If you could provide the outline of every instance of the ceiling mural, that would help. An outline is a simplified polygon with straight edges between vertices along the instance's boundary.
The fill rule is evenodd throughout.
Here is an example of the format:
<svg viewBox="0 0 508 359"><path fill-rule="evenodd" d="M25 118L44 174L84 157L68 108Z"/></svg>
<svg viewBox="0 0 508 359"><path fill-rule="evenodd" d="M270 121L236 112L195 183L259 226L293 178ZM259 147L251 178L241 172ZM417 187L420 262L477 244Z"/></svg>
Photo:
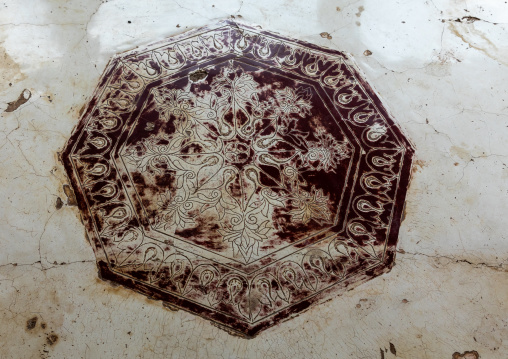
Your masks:
<svg viewBox="0 0 508 359"><path fill-rule="evenodd" d="M231 21L223 21L215 25L191 31L114 57L109 63L92 98L62 155L97 259L100 276L165 302L170 308L181 308L212 321L215 325L238 335L252 337L262 330L391 269L394 262L399 227L410 176L413 148L348 55Z"/></svg>

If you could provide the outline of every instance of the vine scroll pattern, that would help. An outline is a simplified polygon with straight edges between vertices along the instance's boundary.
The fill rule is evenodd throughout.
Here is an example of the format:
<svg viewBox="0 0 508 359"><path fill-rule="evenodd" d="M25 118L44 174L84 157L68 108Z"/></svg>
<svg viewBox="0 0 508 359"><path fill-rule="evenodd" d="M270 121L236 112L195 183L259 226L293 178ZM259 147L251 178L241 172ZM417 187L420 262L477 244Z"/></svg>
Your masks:
<svg viewBox="0 0 508 359"><path fill-rule="evenodd" d="M180 89L163 88L155 90L156 109L162 122L172 121L173 133L154 135L140 139L125 149L123 158L134 167L136 173L163 173L174 178L174 188L168 188L157 196L157 214L153 217L154 226L174 233L177 228L192 228L200 225L195 219L207 215L217 222L218 240L231 243L234 257L239 257L246 262L259 255L259 245L275 231L276 221L273 210L277 209L290 216L291 221L305 225L312 222L333 224L333 206L327 194L304 177L307 173L336 172L339 161L351 157L347 139L339 140L322 129L318 129L311 140L308 132L300 131L293 123L306 120L312 107L308 89L286 87L280 90L274 90L273 96L264 101L260 100L262 89L252 76L230 62L211 82L211 91L199 98L191 92ZM275 175L263 170L263 166L277 170ZM263 181L263 176L269 177L271 181Z"/></svg>

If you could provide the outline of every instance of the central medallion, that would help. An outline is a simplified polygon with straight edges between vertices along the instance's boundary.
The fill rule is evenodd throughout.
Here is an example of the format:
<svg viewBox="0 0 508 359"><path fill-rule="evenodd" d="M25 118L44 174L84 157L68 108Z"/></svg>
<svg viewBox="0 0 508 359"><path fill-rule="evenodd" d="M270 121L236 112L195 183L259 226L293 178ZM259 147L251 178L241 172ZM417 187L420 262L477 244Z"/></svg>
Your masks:
<svg viewBox="0 0 508 359"><path fill-rule="evenodd" d="M254 153L251 141L243 141L240 139L235 139L235 140L224 142L223 155L226 163L236 165L239 169L243 168L243 164L247 164L252 157Z"/></svg>
<svg viewBox="0 0 508 359"><path fill-rule="evenodd" d="M196 83L186 78L158 85L150 90L147 101L121 154L133 182L138 184L138 192L152 228L166 234L192 243L244 263L250 263L266 255L302 240L307 240L335 224L339 198L348 170L352 147L331 116L321 104L318 95L310 85L273 74L266 80L267 72L237 61L231 60L200 71L207 76Z"/></svg>

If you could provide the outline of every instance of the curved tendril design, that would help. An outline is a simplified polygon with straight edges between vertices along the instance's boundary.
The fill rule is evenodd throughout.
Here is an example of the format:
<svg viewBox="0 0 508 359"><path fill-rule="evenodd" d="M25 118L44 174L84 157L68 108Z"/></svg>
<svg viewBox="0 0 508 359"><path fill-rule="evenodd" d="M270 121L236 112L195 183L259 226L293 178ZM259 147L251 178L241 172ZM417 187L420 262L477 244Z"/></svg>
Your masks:
<svg viewBox="0 0 508 359"><path fill-rule="evenodd" d="M311 220L320 224L332 221L330 198L321 189L305 188L307 184L301 176L301 172L316 171L333 172L339 161L349 156L349 143L337 141L333 136L321 130L316 131L316 141L310 141L307 134L296 130L292 124L300 119L312 115L311 90L298 87L289 87L274 89L272 97L261 97L264 90L251 74L231 62L210 80L210 92L198 95L178 89L160 88L153 91L156 108L163 120L174 123L175 132L169 136L162 135L152 136L125 150L123 156L140 171L161 175L170 172L176 180L176 187L159 195L156 226L173 231L179 228L190 228L196 225L196 216L213 208L219 221L219 231L224 241L231 243L233 251L248 263L253 255L258 255L259 245L275 232L273 218L274 209L279 208L292 216L292 220L307 225ZM262 165L279 170L279 179L265 172ZM276 183L269 188L260 181L263 173ZM318 58L308 70L316 71ZM257 125L262 121L267 121L264 125Z"/></svg>

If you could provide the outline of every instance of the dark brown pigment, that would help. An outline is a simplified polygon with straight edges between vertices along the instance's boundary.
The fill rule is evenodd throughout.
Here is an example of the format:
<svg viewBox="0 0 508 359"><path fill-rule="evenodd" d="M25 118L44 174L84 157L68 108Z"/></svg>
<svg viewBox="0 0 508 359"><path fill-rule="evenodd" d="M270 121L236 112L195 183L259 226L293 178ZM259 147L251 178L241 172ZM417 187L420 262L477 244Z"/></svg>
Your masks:
<svg viewBox="0 0 508 359"><path fill-rule="evenodd" d="M64 186L68 206L77 204L97 258L101 278L133 289L149 297L209 319L219 327L242 337L252 337L262 330L294 316L323 301L390 270L394 264L397 239L414 150L346 54L225 20L217 25L181 35L156 45L158 51L142 50L112 59L62 155L71 186ZM395 355L395 346L390 343L390 352Z"/></svg>

